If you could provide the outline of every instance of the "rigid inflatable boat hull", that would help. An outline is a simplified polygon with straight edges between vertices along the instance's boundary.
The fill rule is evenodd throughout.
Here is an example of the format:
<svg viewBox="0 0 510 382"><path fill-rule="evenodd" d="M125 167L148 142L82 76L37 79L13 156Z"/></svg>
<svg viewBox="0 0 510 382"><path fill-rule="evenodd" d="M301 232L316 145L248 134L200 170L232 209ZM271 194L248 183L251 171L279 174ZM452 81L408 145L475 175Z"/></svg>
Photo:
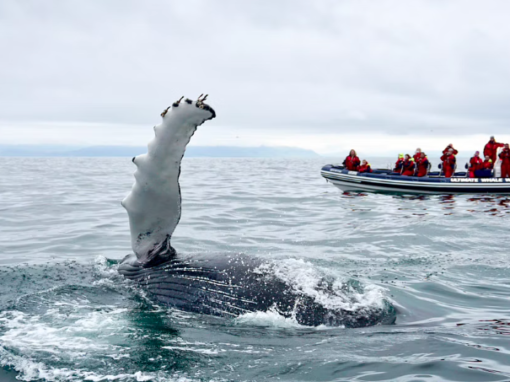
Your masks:
<svg viewBox="0 0 510 382"><path fill-rule="evenodd" d="M370 192L390 193L413 194L510 194L510 179L500 178L468 178L465 173L456 173L454 177L450 178L445 178L437 174L427 177L404 177L400 175L392 175L390 170L376 170L372 173L360 173L353 171L349 171L340 166L327 165L322 168L321 174L324 178L343 191Z"/></svg>

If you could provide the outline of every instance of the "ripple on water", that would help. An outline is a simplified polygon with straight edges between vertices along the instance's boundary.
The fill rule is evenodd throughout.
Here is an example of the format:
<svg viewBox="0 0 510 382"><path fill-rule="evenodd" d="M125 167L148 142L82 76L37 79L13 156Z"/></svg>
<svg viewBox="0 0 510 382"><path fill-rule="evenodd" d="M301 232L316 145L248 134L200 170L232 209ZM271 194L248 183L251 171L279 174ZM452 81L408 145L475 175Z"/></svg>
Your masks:
<svg viewBox="0 0 510 382"><path fill-rule="evenodd" d="M343 194L321 179L318 172L325 160L186 159L182 171L183 216L172 243L181 252L245 253L272 261L280 272L304 292L319 293L310 274L322 268L343 283L358 283L376 296L381 290L398 311L396 324L359 329L302 327L274 311L251 313L231 321L155 307L144 295L116 275L115 264L105 258L119 259L129 252L129 231L126 214L118 204L131 187L133 167L128 159L37 158L0 158L0 358L3 368L0 379L15 376L31 381L104 380L134 381L255 380L366 380L410 381L421 380L483 381L509 380L510 274L507 249L509 200L506 196L442 196L406 197L391 195Z"/></svg>

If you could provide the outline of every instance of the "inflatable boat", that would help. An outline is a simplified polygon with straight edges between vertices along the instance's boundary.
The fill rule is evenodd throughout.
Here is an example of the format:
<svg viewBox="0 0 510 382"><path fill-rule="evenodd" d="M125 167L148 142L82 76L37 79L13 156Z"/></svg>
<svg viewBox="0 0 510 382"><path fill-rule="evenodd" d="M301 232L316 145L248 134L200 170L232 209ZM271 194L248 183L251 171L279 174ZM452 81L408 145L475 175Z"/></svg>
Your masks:
<svg viewBox="0 0 510 382"><path fill-rule="evenodd" d="M510 194L510 178L504 178L498 177L500 171L494 171L491 177L477 178L469 178L467 172L455 172L451 178L446 178L439 172L429 172L426 177L403 176L388 169L375 169L370 173L360 173L356 171L349 171L344 166L328 164L323 167L320 174L328 181L343 191L395 193L406 194Z"/></svg>

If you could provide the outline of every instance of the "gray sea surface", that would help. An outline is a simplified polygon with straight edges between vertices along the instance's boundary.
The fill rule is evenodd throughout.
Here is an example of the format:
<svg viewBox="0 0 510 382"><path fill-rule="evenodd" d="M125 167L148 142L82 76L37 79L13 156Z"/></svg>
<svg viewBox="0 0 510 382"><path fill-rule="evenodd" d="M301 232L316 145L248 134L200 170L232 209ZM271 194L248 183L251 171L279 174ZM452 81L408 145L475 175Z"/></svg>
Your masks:
<svg viewBox="0 0 510 382"><path fill-rule="evenodd" d="M348 286L344 295L369 308L388 300L397 310L396 324L354 329L338 327L305 327L275 311L249 313L234 319L209 317L154 305L145 294L117 274L117 261L130 252L128 218L120 203L132 186L134 167L128 158L0 158L0 380L53 381L510 381L510 260L509 247L510 199L506 196L477 195L463 196L406 196L375 194L344 194L320 177L320 166L340 159L232 159L184 158L181 180L184 214L171 242L180 253L243 254L264 259L299 290L313 295L324 276ZM393 160L378 158L371 165L384 167Z"/></svg>

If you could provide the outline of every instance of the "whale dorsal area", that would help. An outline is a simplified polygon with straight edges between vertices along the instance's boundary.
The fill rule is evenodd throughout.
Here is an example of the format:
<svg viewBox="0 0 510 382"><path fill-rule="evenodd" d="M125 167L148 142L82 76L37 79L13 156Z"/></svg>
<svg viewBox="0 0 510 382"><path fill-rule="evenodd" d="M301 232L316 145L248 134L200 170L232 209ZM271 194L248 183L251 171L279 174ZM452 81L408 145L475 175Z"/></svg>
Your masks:
<svg viewBox="0 0 510 382"><path fill-rule="evenodd" d="M132 159L137 168L134 175L135 181L131 191L122 202L129 215L132 248L141 264L159 263L158 258L167 258L175 253L170 244L171 237L180 219L181 213L181 197L179 179L181 162L187 145L197 128L204 122L215 117L214 109L204 103L204 98L194 101L181 99L161 113L162 123L154 127L155 137L148 145L148 152Z"/></svg>

